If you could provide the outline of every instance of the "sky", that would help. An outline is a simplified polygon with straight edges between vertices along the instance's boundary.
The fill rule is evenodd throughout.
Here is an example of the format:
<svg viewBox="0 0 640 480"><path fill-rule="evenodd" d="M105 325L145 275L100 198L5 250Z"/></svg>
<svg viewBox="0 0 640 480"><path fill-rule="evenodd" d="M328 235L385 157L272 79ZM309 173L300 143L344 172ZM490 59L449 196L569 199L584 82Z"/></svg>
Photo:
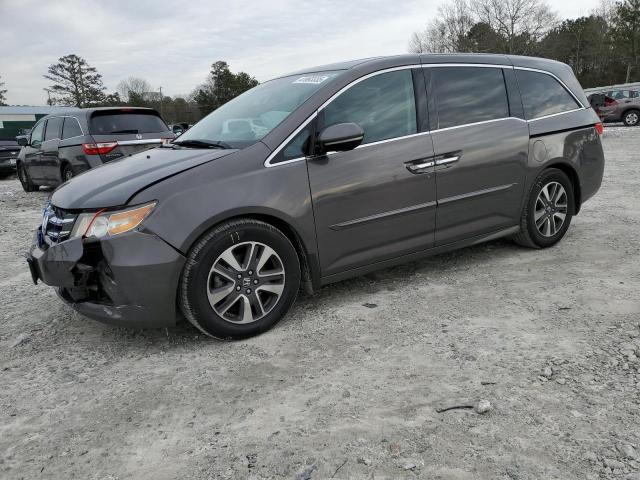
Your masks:
<svg viewBox="0 0 640 480"><path fill-rule="evenodd" d="M101 74L108 92L113 92L120 80L132 76L147 79L156 91L161 86L164 94L172 96L187 94L204 81L213 62L223 59L229 63L232 71L244 71L262 81L294 70L351 59L406 53L411 32L422 31L435 14L440 1L426 0L267 0L261 1L209 0L0 0L0 78L5 84L7 103L11 105L44 105L48 96L43 89L51 83L43 77L49 66L62 56L73 53L85 58ZM574 18L589 14L599 0L548 0L549 5L563 18Z"/></svg>

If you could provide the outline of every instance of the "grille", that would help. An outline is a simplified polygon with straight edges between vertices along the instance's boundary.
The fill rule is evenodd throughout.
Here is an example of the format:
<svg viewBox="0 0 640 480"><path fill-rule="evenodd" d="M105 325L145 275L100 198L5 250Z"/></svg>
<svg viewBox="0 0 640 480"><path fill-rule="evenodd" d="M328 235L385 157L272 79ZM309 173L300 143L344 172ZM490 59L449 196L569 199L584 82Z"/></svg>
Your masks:
<svg viewBox="0 0 640 480"><path fill-rule="evenodd" d="M43 234L53 243L59 243L69 238L72 229L77 216L76 214L66 212L58 208L51 205L48 205L45 209L43 215Z"/></svg>

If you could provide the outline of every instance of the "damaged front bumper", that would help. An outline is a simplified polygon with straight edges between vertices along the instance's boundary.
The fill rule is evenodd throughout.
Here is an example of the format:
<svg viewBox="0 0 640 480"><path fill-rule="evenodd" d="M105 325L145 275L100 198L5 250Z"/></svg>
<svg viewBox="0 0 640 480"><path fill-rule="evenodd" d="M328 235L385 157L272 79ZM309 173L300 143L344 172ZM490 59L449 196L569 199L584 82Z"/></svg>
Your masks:
<svg viewBox="0 0 640 480"><path fill-rule="evenodd" d="M144 328L154 328L174 325L176 320L176 295L181 271L185 261L185 257L153 233L134 231L100 239L84 239L77 237L59 243L43 242L40 227L35 236L35 242L27 254L27 260L34 282L41 280L46 284L57 288L58 295L75 310L86 316L99 321L121 326Z"/></svg>

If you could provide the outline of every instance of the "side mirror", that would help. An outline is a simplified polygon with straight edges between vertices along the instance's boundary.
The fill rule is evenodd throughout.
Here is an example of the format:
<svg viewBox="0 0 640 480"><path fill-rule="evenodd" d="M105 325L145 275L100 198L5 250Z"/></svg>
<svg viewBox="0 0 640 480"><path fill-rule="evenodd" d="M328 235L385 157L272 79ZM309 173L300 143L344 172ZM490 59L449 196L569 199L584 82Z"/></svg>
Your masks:
<svg viewBox="0 0 640 480"><path fill-rule="evenodd" d="M347 151L355 148L360 145L364 137L364 131L357 123L341 123L326 127L320 134L318 140L322 152L335 151Z"/></svg>
<svg viewBox="0 0 640 480"><path fill-rule="evenodd" d="M19 146L24 147L29 145L29 142L27 137L25 136L18 136L17 135L16 140Z"/></svg>

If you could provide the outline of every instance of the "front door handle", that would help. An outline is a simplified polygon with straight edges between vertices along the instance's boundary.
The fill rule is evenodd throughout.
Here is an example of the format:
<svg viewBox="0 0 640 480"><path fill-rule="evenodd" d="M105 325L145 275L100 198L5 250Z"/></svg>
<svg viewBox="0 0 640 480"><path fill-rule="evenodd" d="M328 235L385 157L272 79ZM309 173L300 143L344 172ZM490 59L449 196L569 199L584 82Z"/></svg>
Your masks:
<svg viewBox="0 0 640 480"><path fill-rule="evenodd" d="M406 163L406 167L410 172L415 174L426 173L430 168L434 167L435 163L432 159L422 159Z"/></svg>
<svg viewBox="0 0 640 480"><path fill-rule="evenodd" d="M446 165L457 162L458 161L460 157L458 156L454 156L450 157L440 158L436 160L435 161L435 165L439 166L442 165Z"/></svg>

